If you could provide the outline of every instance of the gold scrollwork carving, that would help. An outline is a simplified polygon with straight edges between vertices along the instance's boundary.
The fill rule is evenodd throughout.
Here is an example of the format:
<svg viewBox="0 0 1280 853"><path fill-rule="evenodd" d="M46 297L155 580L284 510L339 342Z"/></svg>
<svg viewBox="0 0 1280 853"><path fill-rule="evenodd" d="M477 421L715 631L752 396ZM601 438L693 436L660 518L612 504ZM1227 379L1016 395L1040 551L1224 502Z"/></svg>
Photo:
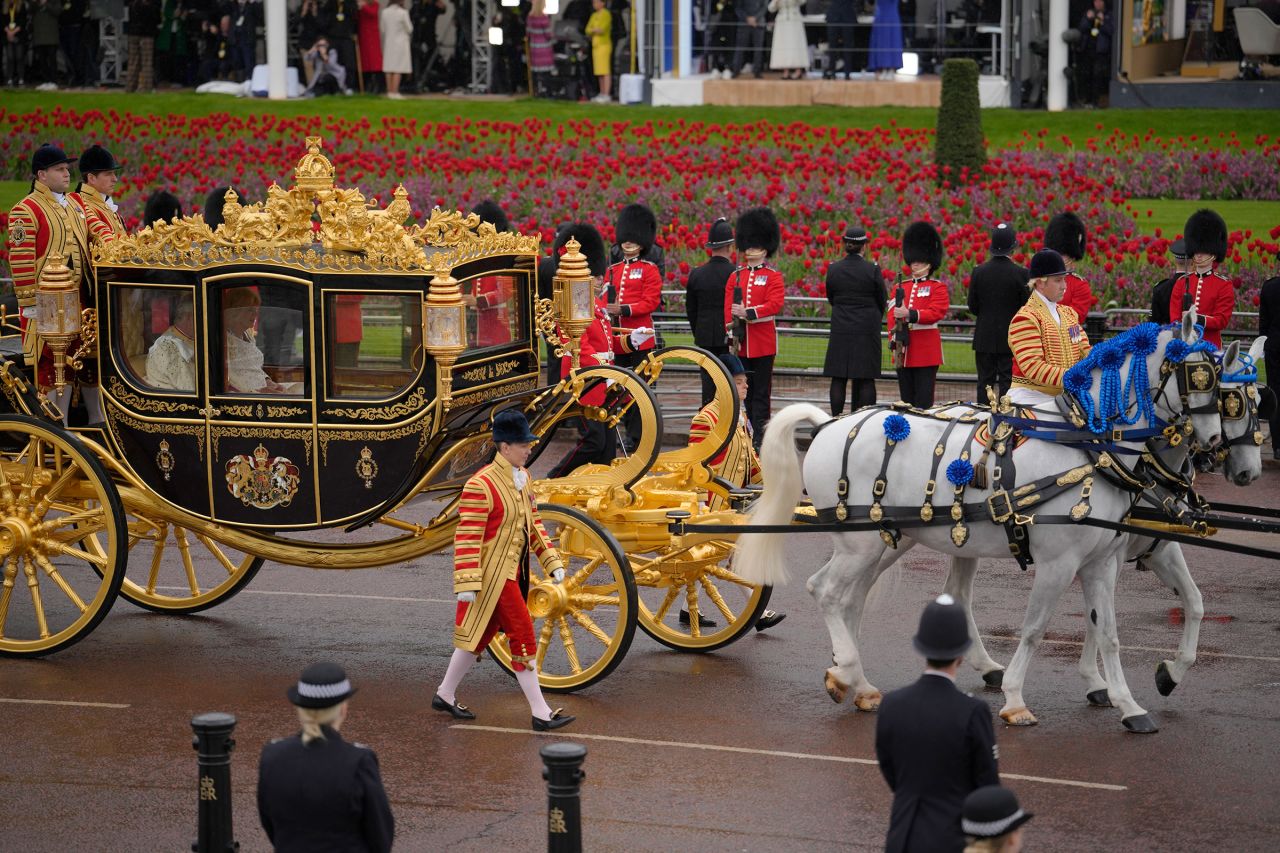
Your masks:
<svg viewBox="0 0 1280 853"><path fill-rule="evenodd" d="M218 459L219 442L221 438L299 440L304 443L306 464L310 465L314 435L311 428L280 429L276 428L256 428L237 425L233 426L211 426L210 431L213 458Z"/></svg>
<svg viewBox="0 0 1280 853"><path fill-rule="evenodd" d="M198 455L201 462L204 458L205 434L205 426L200 424L182 424L169 422L159 423L148 422L139 420L117 411L113 408L107 406L108 418L114 432L124 428L150 434L189 436L196 439Z"/></svg>
<svg viewBox="0 0 1280 853"><path fill-rule="evenodd" d="M343 409L331 408L323 410L323 414L362 420L393 420L411 415L425 406L427 402L425 388L419 387L404 402L392 405L365 407L354 409Z"/></svg>
<svg viewBox="0 0 1280 853"><path fill-rule="evenodd" d="M293 417L307 414L309 409L299 406L295 406L279 405L281 406L267 405L267 416L271 418Z"/></svg>
<svg viewBox="0 0 1280 853"><path fill-rule="evenodd" d="M418 433L420 437L416 455L421 455L421 450L430 434L430 420L422 420L393 429L373 430L374 429L359 430L341 429L335 430L321 429L319 435L319 440L322 465L328 465L327 452L330 441L352 441L373 442L399 439Z"/></svg>
<svg viewBox="0 0 1280 853"><path fill-rule="evenodd" d="M118 377L112 376L109 381L111 395L127 406L140 411L170 413L194 412L198 408L193 404L144 398L128 389Z"/></svg>
<svg viewBox="0 0 1280 853"><path fill-rule="evenodd" d="M461 378L474 382L497 379L509 374L517 369L521 363L519 359L510 359L478 366L459 374Z"/></svg>
<svg viewBox="0 0 1280 853"><path fill-rule="evenodd" d="M536 387L536 378L531 378L505 385L485 389L453 397L452 405L456 409L463 406L476 404L491 399L530 390Z"/></svg>
<svg viewBox="0 0 1280 853"><path fill-rule="evenodd" d="M224 405L220 407L222 413L234 416L249 418L255 417L255 410L253 405Z"/></svg>

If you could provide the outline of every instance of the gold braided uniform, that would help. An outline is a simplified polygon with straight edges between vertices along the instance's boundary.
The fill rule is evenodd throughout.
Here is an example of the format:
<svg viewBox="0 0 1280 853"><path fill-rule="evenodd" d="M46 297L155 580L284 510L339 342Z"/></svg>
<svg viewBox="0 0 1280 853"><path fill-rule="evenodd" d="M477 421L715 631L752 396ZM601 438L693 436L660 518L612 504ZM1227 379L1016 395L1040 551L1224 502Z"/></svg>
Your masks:
<svg viewBox="0 0 1280 853"><path fill-rule="evenodd" d="M1030 389L1051 396L1062 394L1064 373L1084 357L1091 345L1074 309L1059 303L1057 307L1059 319L1055 320L1045 300L1034 291L1010 323L1008 342L1013 355L1013 387Z"/></svg>

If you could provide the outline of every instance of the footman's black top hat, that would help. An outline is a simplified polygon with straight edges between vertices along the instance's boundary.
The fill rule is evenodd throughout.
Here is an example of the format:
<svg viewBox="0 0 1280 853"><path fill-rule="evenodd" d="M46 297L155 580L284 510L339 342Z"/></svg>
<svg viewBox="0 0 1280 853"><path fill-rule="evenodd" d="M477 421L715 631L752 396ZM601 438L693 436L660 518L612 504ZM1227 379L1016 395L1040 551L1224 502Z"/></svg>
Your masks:
<svg viewBox="0 0 1280 853"><path fill-rule="evenodd" d="M1035 279L1066 274L1065 263L1060 253L1052 249L1042 249L1033 256L1029 267L1030 279Z"/></svg>
<svg viewBox="0 0 1280 853"><path fill-rule="evenodd" d="M522 413L514 409L507 409L494 416L492 427L492 440L495 445L501 443L518 444L535 442L539 440L538 436L532 433L527 420Z"/></svg>
<svg viewBox="0 0 1280 853"><path fill-rule="evenodd" d="M920 619L918 631L912 642L916 651L926 658L934 660L953 660L962 656L971 644L965 612L950 595L943 594L926 607Z"/></svg>
<svg viewBox="0 0 1280 853"><path fill-rule="evenodd" d="M962 830L966 835L978 838L996 838L1011 832L1035 816L1022 810L1013 792L999 785L988 785L975 790L965 798L962 814Z"/></svg>
<svg viewBox="0 0 1280 853"><path fill-rule="evenodd" d="M286 692L290 702L298 707L317 709L328 708L343 702L356 692L342 667L332 662L320 662L306 668L296 684L288 688Z"/></svg>
<svg viewBox="0 0 1280 853"><path fill-rule="evenodd" d="M1016 233L1012 227L1005 223L999 223L991 232L991 240L990 251L993 256L1008 256L1015 248L1017 237Z"/></svg>
<svg viewBox="0 0 1280 853"><path fill-rule="evenodd" d="M32 174L35 175L39 172L64 163L75 163L74 159L70 157L60 148L54 145L46 143L40 146L33 155L32 162Z"/></svg>
<svg viewBox="0 0 1280 853"><path fill-rule="evenodd" d="M114 171L124 168L114 158L111 152L99 145L95 144L86 149L81 155L78 164L78 171L83 175L99 172Z"/></svg>
<svg viewBox="0 0 1280 853"><path fill-rule="evenodd" d="M731 376L746 375L751 374L746 369L739 357L730 353L717 356L723 364Z"/></svg>
<svg viewBox="0 0 1280 853"><path fill-rule="evenodd" d="M706 244L706 248L718 248L730 245L734 242L734 232L732 227L723 216L714 222L710 228Z"/></svg>

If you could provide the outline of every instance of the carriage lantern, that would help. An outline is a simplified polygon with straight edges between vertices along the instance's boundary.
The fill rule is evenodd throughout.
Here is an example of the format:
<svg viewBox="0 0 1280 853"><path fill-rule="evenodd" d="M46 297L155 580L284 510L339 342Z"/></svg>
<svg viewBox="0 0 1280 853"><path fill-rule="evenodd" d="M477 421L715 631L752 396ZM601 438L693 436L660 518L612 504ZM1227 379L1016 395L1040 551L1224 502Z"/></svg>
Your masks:
<svg viewBox="0 0 1280 853"><path fill-rule="evenodd" d="M66 353L71 343L81 332L81 310L78 285L73 279L73 275L62 254L53 253L42 270L36 295L36 329L39 336L49 347L53 355L55 372L54 385L59 392L66 386Z"/></svg>
<svg viewBox="0 0 1280 853"><path fill-rule="evenodd" d="M466 308L458 282L446 269L438 269L431 281L425 306L426 320L425 348L437 365L437 393L443 408L447 411L451 403L451 370L458 357L465 349Z"/></svg>
<svg viewBox="0 0 1280 853"><path fill-rule="evenodd" d="M566 251L560 261L553 283L561 325L570 338L569 344L572 369L577 370L580 366L580 340L595 314L595 301L592 289L592 278L586 258L580 251L581 244L572 237L566 244Z"/></svg>

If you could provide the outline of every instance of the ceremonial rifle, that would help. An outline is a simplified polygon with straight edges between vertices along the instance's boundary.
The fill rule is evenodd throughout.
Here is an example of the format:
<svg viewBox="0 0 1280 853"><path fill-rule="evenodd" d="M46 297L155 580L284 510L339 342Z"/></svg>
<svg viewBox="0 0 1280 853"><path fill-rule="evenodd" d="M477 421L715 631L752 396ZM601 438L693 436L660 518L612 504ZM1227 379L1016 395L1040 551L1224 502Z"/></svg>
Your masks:
<svg viewBox="0 0 1280 853"><path fill-rule="evenodd" d="M893 338L890 344L891 349L894 353L894 362L895 368L902 368L906 364L909 335L909 324L908 317L902 317L897 320L894 327ZM894 297L894 307L903 307L905 300L905 292L902 282L902 276L899 274Z"/></svg>
<svg viewBox="0 0 1280 853"><path fill-rule="evenodd" d="M729 330L729 344L732 353L738 354L741 348L745 346L747 330L745 317L734 319ZM740 278L741 268L735 272L735 285L733 289L733 305L744 304L744 296Z"/></svg>

